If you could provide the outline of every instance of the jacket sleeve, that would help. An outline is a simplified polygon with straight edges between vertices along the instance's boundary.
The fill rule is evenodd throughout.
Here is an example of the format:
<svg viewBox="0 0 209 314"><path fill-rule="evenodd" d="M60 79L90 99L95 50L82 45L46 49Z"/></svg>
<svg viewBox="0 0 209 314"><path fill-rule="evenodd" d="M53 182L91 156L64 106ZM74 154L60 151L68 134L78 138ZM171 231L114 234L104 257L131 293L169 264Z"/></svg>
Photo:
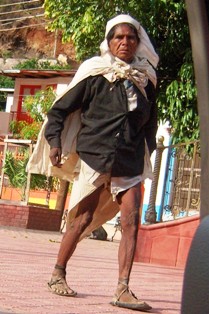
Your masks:
<svg viewBox="0 0 209 314"><path fill-rule="evenodd" d="M146 90L148 97L149 100L151 104L150 118L149 119L145 126L145 136L147 143L150 155L152 154L152 153L156 148L156 135L158 126L157 123L157 112L156 93L155 89L153 84L149 81L149 83L146 89Z"/></svg>
<svg viewBox="0 0 209 314"><path fill-rule="evenodd" d="M67 116L71 113L82 107L85 103L85 99L87 98L87 79L80 81L75 87L71 89L58 100L54 104L47 114L48 121L47 122L44 135L51 148L54 147L61 148L61 133L64 127L64 122Z"/></svg>

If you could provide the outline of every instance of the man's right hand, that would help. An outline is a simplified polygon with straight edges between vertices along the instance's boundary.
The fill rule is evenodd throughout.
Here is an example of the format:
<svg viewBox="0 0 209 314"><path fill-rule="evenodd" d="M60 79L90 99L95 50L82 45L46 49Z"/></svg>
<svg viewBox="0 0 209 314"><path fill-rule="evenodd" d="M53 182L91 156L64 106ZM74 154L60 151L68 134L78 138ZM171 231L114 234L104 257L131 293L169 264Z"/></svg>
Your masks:
<svg viewBox="0 0 209 314"><path fill-rule="evenodd" d="M51 148L50 151L49 157L53 166L60 167L62 166L61 161L61 156L62 152L61 148Z"/></svg>

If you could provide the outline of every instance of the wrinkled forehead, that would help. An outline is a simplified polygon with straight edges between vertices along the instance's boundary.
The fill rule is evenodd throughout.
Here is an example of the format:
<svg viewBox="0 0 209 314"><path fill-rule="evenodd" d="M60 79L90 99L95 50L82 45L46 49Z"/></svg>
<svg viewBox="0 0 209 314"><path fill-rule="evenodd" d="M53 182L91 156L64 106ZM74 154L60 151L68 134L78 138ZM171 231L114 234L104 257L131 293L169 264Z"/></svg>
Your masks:
<svg viewBox="0 0 209 314"><path fill-rule="evenodd" d="M128 23L119 23L121 24L117 24L111 28L109 32L106 37L108 44L112 38L117 34L115 33L123 34L128 33L126 32L133 34L138 42L140 41L140 38L139 33L133 25Z"/></svg>
<svg viewBox="0 0 209 314"><path fill-rule="evenodd" d="M139 22L134 19L131 16L123 14L118 16L108 21L106 26L105 37L106 37L110 30L115 26L121 24L129 24L133 26L137 31L138 33L140 30L140 26Z"/></svg>

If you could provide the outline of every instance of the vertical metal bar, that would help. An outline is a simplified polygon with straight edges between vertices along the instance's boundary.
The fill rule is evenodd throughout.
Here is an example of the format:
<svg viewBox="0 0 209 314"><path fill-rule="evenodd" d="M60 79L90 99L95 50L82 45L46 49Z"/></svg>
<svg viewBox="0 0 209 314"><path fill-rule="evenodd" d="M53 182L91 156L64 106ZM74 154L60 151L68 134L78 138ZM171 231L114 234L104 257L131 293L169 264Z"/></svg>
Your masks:
<svg viewBox="0 0 209 314"><path fill-rule="evenodd" d="M150 196L148 208L145 213L145 223L148 224L155 223L156 221L156 215L155 204L156 200L158 183L159 179L160 170L161 166L162 154L164 150L164 144L163 146L164 138L165 137L161 136L158 139L158 143L157 145L155 162L153 174L153 178L151 186Z"/></svg>
<svg viewBox="0 0 209 314"><path fill-rule="evenodd" d="M194 170L195 160L197 149L197 143L194 143L194 147L192 160L191 164L190 173L189 181L188 194L186 206L186 216L188 216L190 206L191 202L192 187L194 175Z"/></svg>
<svg viewBox="0 0 209 314"><path fill-rule="evenodd" d="M2 164L1 176L0 187L0 199L2 196L3 187L4 179L4 171L5 173L4 169L6 158L6 154L8 146L8 144L9 143L5 142L4 147L3 159Z"/></svg>
<svg viewBox="0 0 209 314"><path fill-rule="evenodd" d="M29 200L30 186L31 174L29 171L27 174L27 180L25 194L24 200L26 203L27 205ZM29 156L31 156L33 148L33 144L29 144Z"/></svg>
<svg viewBox="0 0 209 314"><path fill-rule="evenodd" d="M52 182L52 177L48 177L47 175L46 187L47 191L46 199L45 201L47 206L49 206L50 198L51 194Z"/></svg>

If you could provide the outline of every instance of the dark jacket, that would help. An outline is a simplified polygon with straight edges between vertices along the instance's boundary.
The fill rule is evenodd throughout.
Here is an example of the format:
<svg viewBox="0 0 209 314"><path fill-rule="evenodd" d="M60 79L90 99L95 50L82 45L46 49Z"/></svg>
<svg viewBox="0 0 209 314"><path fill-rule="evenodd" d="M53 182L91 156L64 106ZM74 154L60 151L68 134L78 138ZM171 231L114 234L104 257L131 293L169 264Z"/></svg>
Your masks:
<svg viewBox="0 0 209 314"><path fill-rule="evenodd" d="M117 80L113 84L100 75L87 78L80 82L55 103L48 113L48 122L46 126L45 136L48 142L51 147L61 147L61 143L60 136L63 129L63 122L68 114L80 108L81 108L81 118L82 126L77 138L77 151L81 158L91 167L95 170L102 173L111 173L112 176L134 176L142 173L144 166L145 138L151 155L156 146L157 116L157 109L155 99L155 90L150 80L146 88L148 100L141 93L135 85L134 88L137 94L137 108L132 111L128 111L128 105L126 91L122 80Z"/></svg>

